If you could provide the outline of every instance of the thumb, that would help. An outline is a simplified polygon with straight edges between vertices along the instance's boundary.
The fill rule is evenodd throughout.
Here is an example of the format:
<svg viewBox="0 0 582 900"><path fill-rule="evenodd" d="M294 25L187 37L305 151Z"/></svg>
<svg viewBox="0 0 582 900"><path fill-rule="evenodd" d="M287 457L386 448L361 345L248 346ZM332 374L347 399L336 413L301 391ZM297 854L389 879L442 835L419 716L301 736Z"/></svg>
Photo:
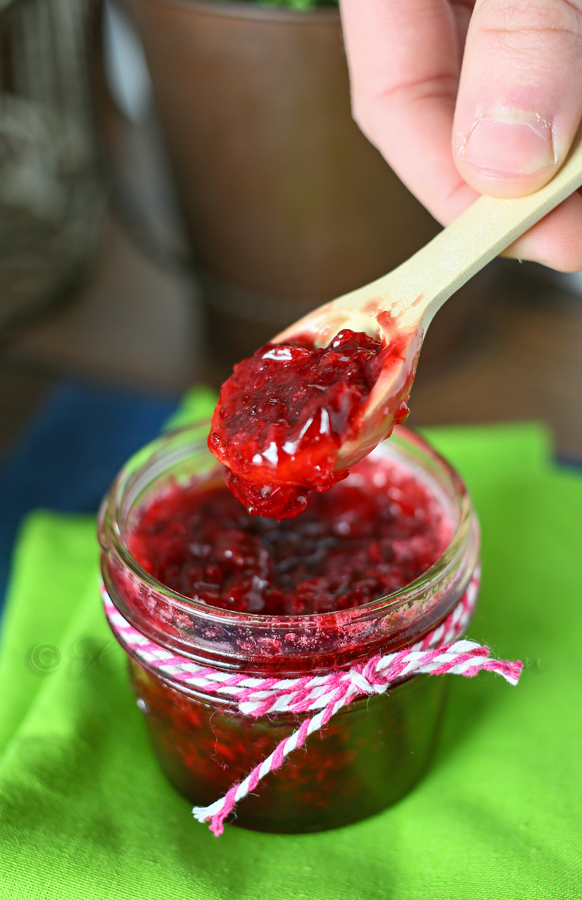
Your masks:
<svg viewBox="0 0 582 900"><path fill-rule="evenodd" d="M529 194L546 184L564 161L582 116L582 0L477 0L467 35L453 129L453 151L457 167L463 179L480 193L498 197L514 197Z"/></svg>

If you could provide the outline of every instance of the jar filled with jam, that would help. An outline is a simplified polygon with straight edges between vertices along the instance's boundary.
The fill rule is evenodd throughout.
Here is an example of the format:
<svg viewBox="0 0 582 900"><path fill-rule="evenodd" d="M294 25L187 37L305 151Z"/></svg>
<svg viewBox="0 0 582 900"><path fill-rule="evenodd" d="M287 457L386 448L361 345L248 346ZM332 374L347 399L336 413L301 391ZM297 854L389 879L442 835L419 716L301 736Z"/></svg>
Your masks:
<svg viewBox="0 0 582 900"><path fill-rule="evenodd" d="M468 493L457 474L424 440L401 426L327 493L312 493L304 513L281 522L249 514L224 484L224 470L207 449L208 424L165 435L142 450L121 470L101 508L99 525L104 586L117 610L143 636L174 654L223 672L281 678L326 674L417 643L446 617L466 591L479 559L478 526ZM447 678L417 675L396 681L387 694L356 700L344 708L238 805L235 825L267 831L297 833L338 827L372 815L401 798L417 783L430 761L443 711ZM129 659L130 678L160 765L174 787L195 806L208 806L244 777L300 725L303 716L277 712L256 719L241 714L232 700L195 689L148 665L120 638Z"/></svg>

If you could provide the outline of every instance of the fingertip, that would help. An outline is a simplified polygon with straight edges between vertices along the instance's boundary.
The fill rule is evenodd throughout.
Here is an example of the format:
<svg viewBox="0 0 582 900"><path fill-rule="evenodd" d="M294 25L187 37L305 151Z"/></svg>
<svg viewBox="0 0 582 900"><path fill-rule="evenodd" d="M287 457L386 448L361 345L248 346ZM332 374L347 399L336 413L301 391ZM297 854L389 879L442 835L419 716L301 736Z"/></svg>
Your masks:
<svg viewBox="0 0 582 900"><path fill-rule="evenodd" d="M457 135L454 150L457 168L464 180L480 193L499 198L513 198L527 195L539 189L551 179L558 166L558 155L554 147L551 125L534 114L521 112L483 116L474 123L466 138L462 133Z"/></svg>
<svg viewBox="0 0 582 900"><path fill-rule="evenodd" d="M515 198L535 192L549 182L566 157L582 115L582 94L574 88L582 75L582 11L579 3L566 3L561 0L533 0L527 3L489 0L475 4L466 41L455 113L453 152L459 173L478 192L498 198Z"/></svg>

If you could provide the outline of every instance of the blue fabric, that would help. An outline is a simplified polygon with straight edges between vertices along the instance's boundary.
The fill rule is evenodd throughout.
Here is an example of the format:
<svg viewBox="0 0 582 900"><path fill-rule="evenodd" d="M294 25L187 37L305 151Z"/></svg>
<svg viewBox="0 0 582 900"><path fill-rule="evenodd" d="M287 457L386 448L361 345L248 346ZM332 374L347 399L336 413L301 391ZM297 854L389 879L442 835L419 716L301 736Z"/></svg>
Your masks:
<svg viewBox="0 0 582 900"><path fill-rule="evenodd" d="M0 612L3 604L13 543L21 520L26 513L39 506L65 512L94 512L115 474L129 456L159 433L165 422L177 410L178 400L158 398L130 392L71 383L61 383L55 387L49 398L0 469Z"/></svg>

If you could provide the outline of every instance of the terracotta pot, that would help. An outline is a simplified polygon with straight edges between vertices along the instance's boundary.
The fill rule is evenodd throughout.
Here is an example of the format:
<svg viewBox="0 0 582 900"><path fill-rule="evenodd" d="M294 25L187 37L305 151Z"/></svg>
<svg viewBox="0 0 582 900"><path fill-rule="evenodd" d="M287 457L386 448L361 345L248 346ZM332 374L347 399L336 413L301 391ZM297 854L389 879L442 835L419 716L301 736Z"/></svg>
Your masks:
<svg viewBox="0 0 582 900"><path fill-rule="evenodd" d="M296 12L241 2L225 3L194 0L127 0L143 42L183 212L201 282L213 351L232 362L246 355L309 309L383 274L404 260L439 230L434 220L407 190L359 130L351 118L348 76L338 10L330 9ZM447 342L457 340L464 321L458 310L441 327ZM474 287L463 306L475 303Z"/></svg>

